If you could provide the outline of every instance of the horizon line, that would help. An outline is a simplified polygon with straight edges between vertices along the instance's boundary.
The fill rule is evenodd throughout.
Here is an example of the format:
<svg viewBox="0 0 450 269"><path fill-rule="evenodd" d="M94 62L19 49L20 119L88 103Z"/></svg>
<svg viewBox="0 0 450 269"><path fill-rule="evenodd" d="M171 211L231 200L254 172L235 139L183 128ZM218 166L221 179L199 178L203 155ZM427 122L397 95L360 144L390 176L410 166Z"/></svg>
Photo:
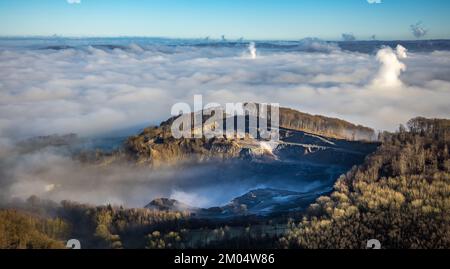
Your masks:
<svg viewBox="0 0 450 269"><path fill-rule="evenodd" d="M344 40L340 39L325 39L313 37L308 37L293 39L284 39L270 38L264 39L258 38L254 39L238 38L231 38L223 40L221 38L199 37L185 37L151 36L147 36L121 35L113 36L79 35L69 35L67 36L55 34L56 35L0 35L0 39L18 39L29 38L31 39L36 38L59 39L96 39L94 38L103 39L124 39L128 38L130 39L134 38L149 39L155 39L178 40L206 40L213 41L230 42L261 41L279 41L296 42L309 39L316 39L321 41L330 42L345 42L349 43L356 42L381 42L386 41L390 42L395 41L450 41L450 38L417 39L362 39L351 41Z"/></svg>

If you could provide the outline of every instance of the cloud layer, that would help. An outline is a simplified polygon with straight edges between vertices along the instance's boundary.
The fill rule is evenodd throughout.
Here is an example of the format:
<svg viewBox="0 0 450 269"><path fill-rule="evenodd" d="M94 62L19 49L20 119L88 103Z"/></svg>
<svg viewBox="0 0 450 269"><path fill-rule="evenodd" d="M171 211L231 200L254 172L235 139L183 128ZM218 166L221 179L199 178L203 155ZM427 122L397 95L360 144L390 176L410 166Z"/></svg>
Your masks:
<svg viewBox="0 0 450 269"><path fill-rule="evenodd" d="M57 133L77 133L81 135L94 135L141 124L157 123L170 116L170 109L173 104L180 101L192 103L193 94L203 94L206 102L275 102L307 112L335 116L379 129L393 130L399 124L419 115L431 117L448 117L450 113L448 106L450 83L447 75L450 71L450 52L412 53L405 59L399 59L394 52L387 48L381 49L377 55L363 54L332 49L314 53L302 52L279 52L259 50L258 58L249 57L246 48L184 47L155 47L144 49L134 44L124 49L104 49L89 47L82 49L48 50L0 50L0 135L1 139L18 138ZM391 91L383 90L388 83ZM311 42L316 46L321 43Z"/></svg>

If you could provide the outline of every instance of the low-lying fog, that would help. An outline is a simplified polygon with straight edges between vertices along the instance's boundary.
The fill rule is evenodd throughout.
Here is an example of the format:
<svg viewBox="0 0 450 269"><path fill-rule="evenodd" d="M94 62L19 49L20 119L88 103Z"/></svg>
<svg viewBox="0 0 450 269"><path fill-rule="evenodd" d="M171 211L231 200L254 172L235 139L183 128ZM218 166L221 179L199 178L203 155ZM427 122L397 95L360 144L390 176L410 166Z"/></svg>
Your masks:
<svg viewBox="0 0 450 269"><path fill-rule="evenodd" d="M52 40L0 41L0 201L15 197L26 197L33 194L56 200L64 199L102 204L107 202L141 207L159 195L174 198L195 206L208 206L222 204L252 188L269 185L287 184L288 177L276 180L263 174L253 177L245 174L245 169L231 166L190 167L182 172L166 169L154 171L121 167L103 168L82 167L64 154L48 150L31 154L15 155L14 145L17 140L42 135L76 133L84 137L92 137L130 127L157 123L168 118L172 104L180 101L192 103L194 94L202 94L206 102L277 102L284 106L311 113L337 117L378 129L394 130L400 124L415 116L446 117L450 116L450 52L428 44L427 51L415 50L408 51L408 46L388 48L379 46L371 53L343 50L336 44L311 39L306 41L275 45L256 42L254 46L247 44L179 44L174 41L157 42L142 44L135 40L122 40L122 46L90 46L88 39L73 45L70 40L55 47ZM305 190L316 186L297 178L296 183L283 187ZM96 40L96 44L107 44L111 40Z"/></svg>
<svg viewBox="0 0 450 269"><path fill-rule="evenodd" d="M186 167L153 169L126 165L96 166L80 163L72 159L65 150L54 148L47 148L33 153L17 154L11 151L9 157L3 159L0 164L2 183L0 195L6 202L15 198L26 199L33 194L41 198L57 201L66 200L95 204L111 203L117 205L124 205L128 207L142 207L156 198L165 197L175 199L195 207L208 207L224 205L237 197L257 188L273 188L297 191L328 190L339 173L343 173L341 167L315 167L308 164L292 164L272 163L268 164L239 161L231 161L223 163L216 163L200 164ZM316 175L307 176L300 175L301 169L306 169ZM324 178L318 177L317 172Z"/></svg>

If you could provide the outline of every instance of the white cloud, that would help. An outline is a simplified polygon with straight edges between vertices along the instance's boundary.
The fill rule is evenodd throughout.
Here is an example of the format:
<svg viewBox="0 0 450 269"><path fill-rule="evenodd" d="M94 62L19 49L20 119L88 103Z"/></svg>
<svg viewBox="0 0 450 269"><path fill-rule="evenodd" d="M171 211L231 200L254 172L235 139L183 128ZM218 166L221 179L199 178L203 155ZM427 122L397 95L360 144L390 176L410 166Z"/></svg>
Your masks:
<svg viewBox="0 0 450 269"><path fill-rule="evenodd" d="M392 89L401 87L403 84L400 78L400 74L406 70L406 66L404 63L400 62L398 58L403 58L404 55L406 59L406 49L398 45L396 54L390 47L386 47L379 50L377 54L377 59L381 64L378 74L373 82L373 86L382 89L388 88Z"/></svg>
<svg viewBox="0 0 450 269"><path fill-rule="evenodd" d="M401 59L406 59L407 57L407 49L401 45L397 45L396 50L397 56Z"/></svg>
<svg viewBox="0 0 450 269"><path fill-rule="evenodd" d="M152 46L139 49L132 45L129 50L102 50L97 48L73 49L56 51L44 50L0 50L0 139L18 139L30 136L72 132L84 135L93 135L142 124L156 124L170 116L170 108L175 102L184 101L192 103L193 94L203 94L206 102L241 102L245 101L274 102L307 112L339 117L379 129L392 129L411 118L419 115L431 117L449 117L449 94L450 52L413 53L400 61L393 49L383 49L377 56L336 50L315 53L301 52L270 52L259 49L257 61L251 61L243 48L156 47ZM392 90L382 91L387 86Z"/></svg>
<svg viewBox="0 0 450 269"><path fill-rule="evenodd" d="M189 193L177 190L175 190L170 194L170 199L173 199L178 201L182 201L185 205L201 208L205 208L212 205L212 204L206 197L208 196L200 195L197 193Z"/></svg>
<svg viewBox="0 0 450 269"><path fill-rule="evenodd" d="M250 56L251 59L256 59L257 55L257 51L256 47L255 42L251 42L248 47L248 52Z"/></svg>

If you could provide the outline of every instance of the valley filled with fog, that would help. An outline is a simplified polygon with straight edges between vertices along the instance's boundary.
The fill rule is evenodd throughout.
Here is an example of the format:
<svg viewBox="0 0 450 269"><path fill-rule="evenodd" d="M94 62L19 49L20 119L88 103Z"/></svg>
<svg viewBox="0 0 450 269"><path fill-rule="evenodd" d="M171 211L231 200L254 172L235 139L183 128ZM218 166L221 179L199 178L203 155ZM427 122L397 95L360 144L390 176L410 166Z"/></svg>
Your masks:
<svg viewBox="0 0 450 269"><path fill-rule="evenodd" d="M270 171L285 171L271 175L266 170L233 163L172 168L152 169L123 166L101 167L86 166L73 159L71 149L66 147L48 147L30 152L22 152L15 147L18 142L37 136L74 133L88 141L95 141L88 148L95 149L100 142L110 138L112 148L118 148L127 136L137 134L145 127L158 124L170 117L170 107L177 102L192 103L194 94L202 94L205 103L246 102L275 103L304 112L340 118L379 130L393 131L401 124L416 116L443 117L450 115L450 76L450 41L385 42L326 42L315 39L291 42L228 42L207 40L121 39L11 39L3 38L0 44L0 200L23 199L33 195L57 201L70 200L95 204L111 203L139 207L158 197L169 197L197 207L220 206L253 189L269 187L304 192L312 191L320 187L320 191L330 190L338 176L352 166L329 166L322 180L301 173L301 165L280 168L276 166Z"/></svg>

